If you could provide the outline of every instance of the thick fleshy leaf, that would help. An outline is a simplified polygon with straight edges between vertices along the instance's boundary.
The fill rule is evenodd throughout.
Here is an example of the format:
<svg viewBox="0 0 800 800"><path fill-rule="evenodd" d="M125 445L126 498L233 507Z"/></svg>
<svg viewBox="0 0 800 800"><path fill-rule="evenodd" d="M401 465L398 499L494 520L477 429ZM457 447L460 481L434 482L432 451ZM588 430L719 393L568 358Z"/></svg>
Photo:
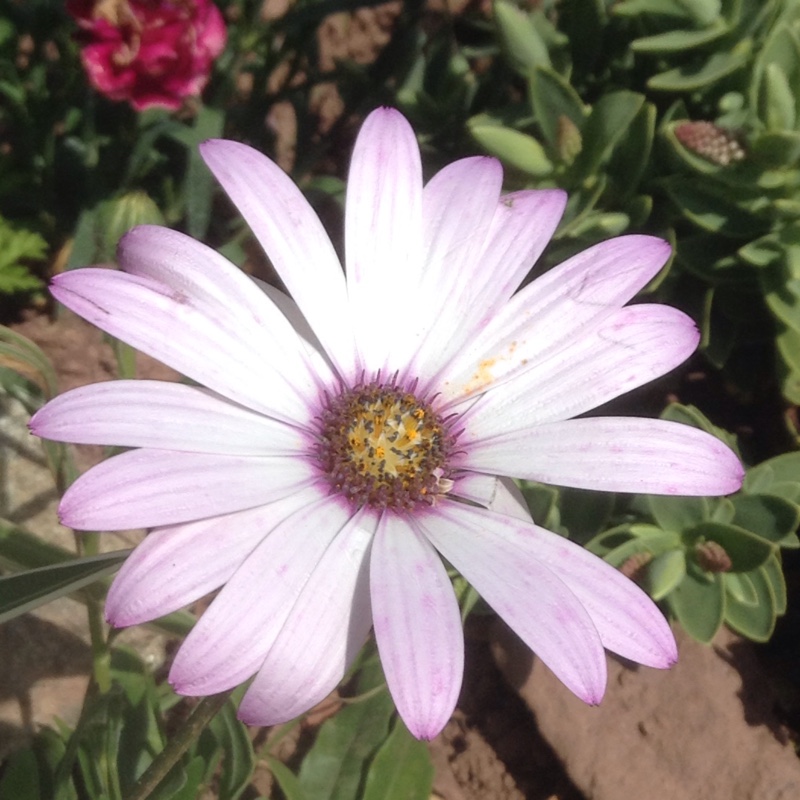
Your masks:
<svg viewBox="0 0 800 800"><path fill-rule="evenodd" d="M62 524L78 530L120 530L176 524L247 509L281 499L309 485L318 478L310 465L300 458L237 456L142 449L122 453L100 463L78 478L65 493L58 508Z"/></svg>
<svg viewBox="0 0 800 800"><path fill-rule="evenodd" d="M736 455L718 439L693 427L661 420L633 418L600 417L562 421L496 435L469 444L463 457L466 469L572 487L605 491L684 495L716 495L729 494L740 489L744 471Z"/></svg>
<svg viewBox="0 0 800 800"><path fill-rule="evenodd" d="M489 390L463 417L466 429L462 442L478 440L494 435L577 416L667 373L685 360L695 349L699 341L699 332L691 319L676 309L659 305L635 305L618 310L587 335L579 338L498 388Z"/></svg>
<svg viewBox="0 0 800 800"><path fill-rule="evenodd" d="M423 267L422 176L419 150L414 132L403 116L394 109L379 108L367 117L356 141L351 161L346 198L345 241L348 293L362 367L372 374L382 369L389 374L406 366L414 344L406 334L404 305L417 302L415 297L406 297L406 288L419 286Z"/></svg>
<svg viewBox="0 0 800 800"><path fill-rule="evenodd" d="M344 274L329 238L317 215L294 182L275 164L259 152L241 143L222 140L210 140L200 146L202 157L257 237L289 292L324 346L330 358L344 377L355 376L356 356Z"/></svg>
<svg viewBox="0 0 800 800"><path fill-rule="evenodd" d="M297 373L304 368L301 360L291 374L280 373L270 360L270 348L280 349L277 341L252 324L233 306L224 308L202 296L189 296L149 277L131 275L111 269L87 268L64 273L53 277L51 292L63 304L98 327L228 398L265 414L300 425L308 424L319 391L308 383L313 379L300 380ZM289 333L284 345L291 347L292 339L300 347L298 339L284 318ZM267 301L262 292L253 286L253 292Z"/></svg>
<svg viewBox="0 0 800 800"><path fill-rule="evenodd" d="M240 705L239 718L249 725L271 725L291 720L322 700L340 682L366 640L372 621L369 591L369 548L374 534L376 521L370 512L361 511L355 515L329 546L307 583Z"/></svg>
<svg viewBox="0 0 800 800"><path fill-rule="evenodd" d="M43 438L74 443L139 447L235 455L298 455L311 446L310 438L299 429L251 411L204 389L181 384L146 380L117 380L77 388L56 397L34 415L29 424L31 432Z"/></svg>
<svg viewBox="0 0 800 800"><path fill-rule="evenodd" d="M225 584L249 555L274 527L300 507L311 504L319 494L314 488L300 491L288 498L252 509L214 517L180 525L157 528L150 533L126 561L109 589L105 604L106 618L110 624L120 627L146 622L186 606Z"/></svg>
<svg viewBox="0 0 800 800"><path fill-rule="evenodd" d="M517 541L525 550L526 557L536 558L552 569L576 595L588 612L600 636L604 647L621 656L651 667L667 668L677 660L675 640L663 615L649 597L635 584L603 560L571 541L538 526L532 525L527 539ZM487 514L506 515L499 524L512 525L507 516L528 522L530 518L524 499L515 484L507 479L499 479L497 497ZM487 515L487 526L493 523Z"/></svg>
<svg viewBox="0 0 800 800"><path fill-rule="evenodd" d="M524 288L507 303L476 338L469 342L440 375L437 382L444 399L450 406L495 387L530 368L602 322L632 298L663 266L670 254L669 244L650 236L630 235L606 241L584 250L548 272Z"/></svg>
<svg viewBox="0 0 800 800"><path fill-rule="evenodd" d="M479 593L570 690L587 703L598 704L602 698L606 682L606 663L601 639L588 613L577 597L555 573L531 554L532 525L494 514L483 509L444 500L417 518L421 529L435 547L474 587Z"/></svg>
<svg viewBox="0 0 800 800"><path fill-rule="evenodd" d="M512 295L528 272L532 269L554 232L563 212L567 196L562 190L524 190L500 196L492 213L490 226L483 236L483 248L465 263L454 262L448 265L451 273L457 277L456 285L449 288L449 294L437 294L436 299L450 327L446 331L438 324L424 351L437 349L438 353L429 354L441 368L477 331L485 327ZM465 198L472 203L473 190L465 189ZM443 296L449 297L447 304L440 304ZM415 362L422 360L423 353Z"/></svg>
<svg viewBox="0 0 800 800"><path fill-rule="evenodd" d="M255 674L289 617L295 604L326 550L348 521L351 513L347 503L318 495L316 501L303 506L293 503L292 512L285 516L242 563L189 634L176 656L168 679L179 694L208 695L229 689Z"/></svg>
<svg viewBox="0 0 800 800"><path fill-rule="evenodd" d="M460 614L452 586L439 556L425 537L414 528L413 519L386 513L381 518L372 547L370 566L370 581L374 630L388 686L403 720L417 738L430 740L440 732L452 714L460 690L463 673L464 642Z"/></svg>

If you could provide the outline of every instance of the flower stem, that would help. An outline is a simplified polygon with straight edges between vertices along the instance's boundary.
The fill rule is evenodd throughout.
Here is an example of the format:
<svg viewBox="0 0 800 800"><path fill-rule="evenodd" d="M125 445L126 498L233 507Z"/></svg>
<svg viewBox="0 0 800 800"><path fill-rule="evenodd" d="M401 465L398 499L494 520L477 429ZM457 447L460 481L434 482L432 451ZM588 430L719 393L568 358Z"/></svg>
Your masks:
<svg viewBox="0 0 800 800"><path fill-rule="evenodd" d="M212 719L221 709L231 695L229 691L203 698L198 704L182 728L171 738L127 794L125 800L146 800L158 785L189 748Z"/></svg>

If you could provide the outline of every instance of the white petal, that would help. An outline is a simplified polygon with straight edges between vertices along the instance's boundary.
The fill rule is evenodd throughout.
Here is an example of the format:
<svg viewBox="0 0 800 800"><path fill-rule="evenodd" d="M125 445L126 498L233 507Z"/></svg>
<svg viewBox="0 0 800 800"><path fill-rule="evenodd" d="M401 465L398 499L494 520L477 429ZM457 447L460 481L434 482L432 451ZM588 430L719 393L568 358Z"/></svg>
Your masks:
<svg viewBox="0 0 800 800"><path fill-rule="evenodd" d="M436 381L444 399L452 405L499 385L530 368L604 320L632 298L658 271L669 257L670 249L667 243L655 237L633 235L616 238L591 247L546 273L517 293L476 338L467 344Z"/></svg>
<svg viewBox="0 0 800 800"><path fill-rule="evenodd" d="M192 630L181 647L172 665L169 680L179 694L208 695L229 689L254 675L289 617L297 600L330 544L347 524L351 513L347 504L325 497L310 502L306 492L305 504L299 504L292 498L285 513L272 529L266 528L263 540L238 569Z"/></svg>
<svg viewBox="0 0 800 800"><path fill-rule="evenodd" d="M568 419L579 415L669 372L691 355L699 341L699 332L691 319L678 310L663 305L636 305L620 309L587 335L577 338L559 351L498 387L487 391L461 419L466 429L459 442L463 443L540 424Z"/></svg>
<svg viewBox="0 0 800 800"><path fill-rule="evenodd" d="M478 508L445 500L429 512L416 518L426 536L440 552L475 588L480 594L571 691L588 703L597 704L603 696L606 680L606 662L600 637L589 615L573 592L550 569L533 557L525 543L531 534L530 525Z"/></svg>
<svg viewBox="0 0 800 800"><path fill-rule="evenodd" d="M400 715L413 735L429 741L440 732L452 714L459 694L463 673L464 645L460 614L451 583L438 555L424 536L414 529L413 521L386 512L382 517L373 543L370 565L370 582L375 635L387 683Z"/></svg>
<svg viewBox="0 0 800 800"><path fill-rule="evenodd" d="M666 669L677 661L677 651L674 637L666 620L655 604L639 587L608 564L573 542L537 526L533 526L525 545L531 554L551 568L575 594L589 613L606 649L643 665ZM530 522L530 515L520 492L514 483L505 478L499 482L497 497L490 510Z"/></svg>
<svg viewBox="0 0 800 800"><path fill-rule="evenodd" d="M471 291L475 274L482 272L483 266L480 259L497 204L502 183L502 166L494 159L483 157L461 159L445 167L430 180L423 190L424 268L417 287L405 280L402 301L403 312L397 318L416 351L413 361L413 377L422 381L433 376L450 352L450 344L456 333L462 329L466 304L476 301Z"/></svg>
<svg viewBox="0 0 800 800"><path fill-rule="evenodd" d="M405 288L419 286L422 265L422 177L420 157L415 135L405 118L394 109L380 108L370 114L363 124L354 147L347 186L345 232L345 242L348 291L362 364L369 374L382 369L389 375L405 366L414 345L405 334L403 307L415 299L405 297Z"/></svg>
<svg viewBox="0 0 800 800"><path fill-rule="evenodd" d="M703 496L729 494L740 488L744 472L738 457L718 439L693 427L667 421L633 418L600 417L562 421L501 434L470 443L464 456L464 466L469 469L566 486L604 491Z"/></svg>
<svg viewBox="0 0 800 800"><path fill-rule="evenodd" d="M291 720L325 698L340 682L366 640L372 622L369 593L369 549L375 529L375 519L363 511L357 513L330 545L311 576L241 703L238 717L249 725L271 725Z"/></svg>
<svg viewBox="0 0 800 800"><path fill-rule="evenodd" d="M105 615L110 624L120 627L146 622L186 606L226 583L255 548L277 524L298 508L311 503L316 497L316 490L302 490L292 497L256 508L175 526L157 528L151 532L124 563L109 589L105 604Z"/></svg>
<svg viewBox="0 0 800 800"><path fill-rule="evenodd" d="M294 182L275 164L254 149L234 141L210 140L200 146L201 155L257 237L289 292L324 346L330 358L343 376L355 375L355 351L344 275L333 247L318 217Z"/></svg>
<svg viewBox="0 0 800 800"><path fill-rule="evenodd" d="M136 276L109 269L86 268L55 275L51 285L52 294L66 306L98 327L228 398L260 412L295 424L307 425L321 390L309 384L317 379L308 372L305 379L295 382L291 376L304 368L301 359L297 360L297 368L282 374L271 361L269 348L276 340L251 324L233 307L222 310L216 302L206 302L206 297L184 295L146 276ZM287 329L286 347L291 349L293 339L300 348L297 337L285 321ZM252 286L253 291L267 301L257 287Z"/></svg>
<svg viewBox="0 0 800 800"><path fill-rule="evenodd" d="M126 452L103 461L78 478L64 494L59 507L61 523L77 530L123 530L176 524L251 508L283 498L318 480L317 472L302 458L236 456L139 449Z"/></svg>
<svg viewBox="0 0 800 800"><path fill-rule="evenodd" d="M465 243L472 248L471 254L450 262L446 276L454 280L454 284L438 288L432 286L424 292L440 310L440 319L429 335L425 349L433 367L440 368L495 317L501 307L505 304L534 265L552 236L562 215L567 196L562 190L522 190L496 198L490 211L483 202L491 197L488 186L475 202L475 190L465 187L463 191L463 207L474 212L464 220L477 227L481 236L463 234ZM417 371L426 389L425 379L430 377L430 369L419 366ZM478 223L485 220L490 222L488 229ZM423 190L425 200L431 183ZM473 222L476 210L482 216ZM417 357L415 365L423 360ZM449 298L442 304L442 297Z"/></svg>
<svg viewBox="0 0 800 800"><path fill-rule="evenodd" d="M34 415L30 422L31 431L38 436L53 440L77 443L137 447L235 455L283 455L307 452L311 445L310 436L298 429L251 411L202 388L158 381L140 380L117 380L77 388L56 397Z"/></svg>

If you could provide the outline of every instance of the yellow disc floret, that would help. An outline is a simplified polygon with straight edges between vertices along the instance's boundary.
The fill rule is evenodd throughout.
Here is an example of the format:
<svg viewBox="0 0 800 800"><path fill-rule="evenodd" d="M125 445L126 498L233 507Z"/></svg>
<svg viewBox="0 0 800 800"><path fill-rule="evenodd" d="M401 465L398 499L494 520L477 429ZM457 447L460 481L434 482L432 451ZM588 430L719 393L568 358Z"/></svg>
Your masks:
<svg viewBox="0 0 800 800"><path fill-rule="evenodd" d="M368 504L378 507L411 509L419 502L433 503L436 496L447 492L453 483L446 478L446 462L453 438L429 404L416 397L412 392L402 391L394 385L383 385L375 382L355 387L327 400L321 420L319 456L323 469L335 490L341 492L357 506Z"/></svg>

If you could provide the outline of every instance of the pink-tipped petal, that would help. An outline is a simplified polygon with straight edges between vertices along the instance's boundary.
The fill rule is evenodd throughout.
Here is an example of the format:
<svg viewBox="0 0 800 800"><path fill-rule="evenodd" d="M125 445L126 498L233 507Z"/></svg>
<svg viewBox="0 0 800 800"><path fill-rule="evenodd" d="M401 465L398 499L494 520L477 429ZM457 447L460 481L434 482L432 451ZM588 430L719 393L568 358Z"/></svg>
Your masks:
<svg viewBox="0 0 800 800"><path fill-rule="evenodd" d="M63 524L77 530L121 530L177 524L247 509L287 497L316 480L315 470L302 460L279 457L254 457L139 449L126 452L103 461L78 478L64 494L59 507L59 515Z"/></svg>
<svg viewBox="0 0 800 800"><path fill-rule="evenodd" d="M440 352L436 361L441 370L446 370L448 361L458 353L466 341L471 339L490 322L515 291L524 277L533 267L551 238L563 213L567 197L563 190L524 190L502 196L496 201L488 231L482 229L483 243L464 264L454 259L448 263L449 274L457 280L447 294L438 293L435 297L439 303L443 295L450 299L440 308L447 323L456 322L446 331L437 323L437 332L425 349L434 350L434 338ZM467 205L473 201L473 191L465 188L464 197Z"/></svg>
<svg viewBox="0 0 800 800"><path fill-rule="evenodd" d="M430 180L423 190L423 248L425 264L417 286L404 281L406 294L413 299L404 315L405 336L416 351L409 366L409 373L423 382L434 374L449 357L453 340L463 329L465 305L474 301L471 291L473 280L484 269L480 259L498 200L502 184L502 167L494 158L474 157L457 161L445 167Z"/></svg>
<svg viewBox="0 0 800 800"><path fill-rule="evenodd" d="M596 704L602 699L606 682L606 662L601 640L589 614L575 595L551 569L532 556L525 542L530 536L530 525L471 506L443 500L434 509L418 518L420 528L435 547L474 587L489 604L571 691L587 703Z"/></svg>
<svg viewBox="0 0 800 800"><path fill-rule="evenodd" d="M152 279L172 289L177 297L193 298L197 303L218 315L221 324L240 336L258 342L261 352L268 351L270 366L296 386L309 388L315 385L314 375L327 377L330 373L326 365L307 357L307 351L296 336L293 323L267 293L257 291L258 287L253 280L220 254L203 244L179 232L156 226L144 225L133 229L120 240L117 256L122 268L130 274Z"/></svg>
<svg viewBox="0 0 800 800"><path fill-rule="evenodd" d="M371 514L362 510L355 515L329 546L307 583L240 705L238 716L245 723L253 725L271 725L291 720L325 698L343 678L367 638L372 621L369 592L369 548L375 531L375 521Z"/></svg>
<svg viewBox="0 0 800 800"><path fill-rule="evenodd" d="M225 584L254 549L277 524L296 509L312 502L317 496L313 489L301 491L287 499L255 508L175 526L157 528L151 532L124 563L109 589L105 604L106 620L117 628L146 622L186 606Z"/></svg>
<svg viewBox="0 0 800 800"><path fill-rule="evenodd" d="M691 355L699 341L699 331L691 319L674 308L658 305L635 305L620 309L587 335L567 344L564 348L496 389L490 389L461 419L466 425L463 443L547 423L575 417L669 372Z"/></svg>
<svg viewBox="0 0 800 800"><path fill-rule="evenodd" d="M73 389L53 399L32 417L29 426L34 435L53 440L85 444L125 446L237 455L297 455L308 447L308 438L298 429L251 411L205 389L180 384L146 380L116 380Z"/></svg>
<svg viewBox="0 0 800 800"><path fill-rule="evenodd" d="M571 541L540 527L531 525L528 536L523 543L526 557L533 557L547 565L570 588L586 609L599 633L604 647L620 656L650 667L668 668L677 661L677 648L673 634L666 620L653 601L635 584L607 563ZM501 513L530 522L530 516L521 494L514 483L505 479L498 481L497 497L488 513Z"/></svg>
<svg viewBox="0 0 800 800"><path fill-rule="evenodd" d="M331 242L318 217L300 190L280 168L259 152L243 144L222 140L210 140L199 147L202 157L257 237L284 284L324 346L329 357L343 377L355 374L356 356L344 274Z"/></svg>
<svg viewBox="0 0 800 800"><path fill-rule="evenodd" d="M489 437L471 443L464 458L467 469L572 487L605 491L698 496L724 495L738 491L745 473L740 461L729 447L711 435L692 427L667 421L635 418L598 417L563 421Z"/></svg>
<svg viewBox="0 0 800 800"><path fill-rule="evenodd" d="M460 690L463 673L464 642L460 614L451 583L438 555L424 536L414 528L413 518L407 519L387 513L382 516L372 547L370 566L370 582L375 635L388 686L401 717L413 735L420 739L430 740L441 731L453 712Z"/></svg>
<svg viewBox="0 0 800 800"><path fill-rule="evenodd" d="M628 235L600 243L574 256L525 287L506 304L479 335L470 341L439 376L439 389L450 406L504 383L559 350L575 338L586 334L626 303L655 275L668 259L671 247L662 240L648 236Z"/></svg>
<svg viewBox="0 0 800 800"><path fill-rule="evenodd" d="M183 294L146 276L136 276L109 269L88 268L64 273L54 277L51 286L52 294L63 304L101 329L172 367L185 375L230 399L265 414L296 424L307 425L317 392L309 385L313 379L309 372L307 379L294 383L291 375L284 375L271 363L269 350L273 340L239 318L235 307L222 310L217 302L207 302L205 297ZM251 289L266 301L261 291L254 285ZM290 339L300 342L290 328ZM303 369L302 361L298 360L298 369Z"/></svg>
<svg viewBox="0 0 800 800"><path fill-rule="evenodd" d="M294 503L275 519L276 525L265 530L263 540L240 566L189 634L176 656L168 678L178 694L207 695L230 689L255 674L289 617L296 602L327 549L348 522L350 512L345 503L333 503L318 493L314 499L306 496L303 504Z"/></svg>
<svg viewBox="0 0 800 800"><path fill-rule="evenodd" d="M422 174L419 150L414 132L403 116L393 109L379 108L367 117L357 138L352 156L346 195L345 243L348 293L362 366L371 374L382 368L390 374L406 365L412 344L406 336L405 307L418 301L415 297L406 297L406 288L420 285L422 265Z"/></svg>

